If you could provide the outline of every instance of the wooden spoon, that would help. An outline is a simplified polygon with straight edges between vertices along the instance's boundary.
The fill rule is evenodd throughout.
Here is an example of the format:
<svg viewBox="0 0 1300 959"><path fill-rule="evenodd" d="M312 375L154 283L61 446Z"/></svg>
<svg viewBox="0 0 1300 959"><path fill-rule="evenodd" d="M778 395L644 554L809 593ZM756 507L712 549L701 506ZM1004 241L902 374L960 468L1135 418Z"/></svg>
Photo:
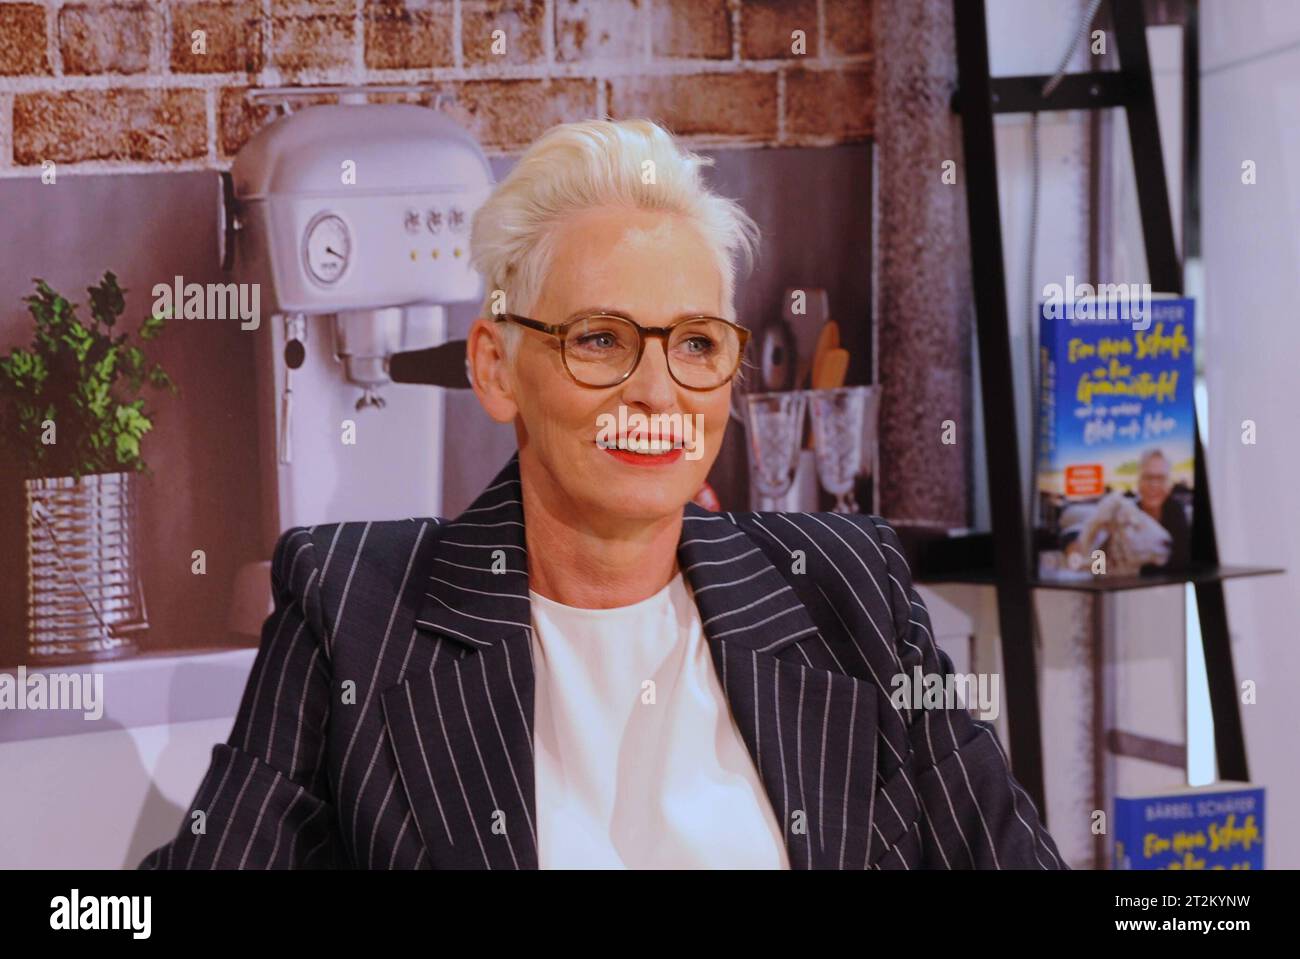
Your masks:
<svg viewBox="0 0 1300 959"><path fill-rule="evenodd" d="M819 360L815 374L812 389L817 390L835 389L843 385L847 369L848 351L840 348L832 348L825 351Z"/></svg>
<svg viewBox="0 0 1300 959"><path fill-rule="evenodd" d="M814 370L812 386L813 390L834 389L843 386L846 376L849 358L848 350L836 347L822 351ZM804 448L813 448L815 444L810 423Z"/></svg>
<svg viewBox="0 0 1300 959"><path fill-rule="evenodd" d="M827 351L823 359L821 371L822 375L823 389L837 389L843 386L845 382L849 359L849 354L846 349L836 348Z"/></svg>
<svg viewBox="0 0 1300 959"><path fill-rule="evenodd" d="M827 352L832 349L838 348L840 343L838 325L833 321L827 321L820 332L814 352L811 371L812 388L817 389L820 378L820 367Z"/></svg>

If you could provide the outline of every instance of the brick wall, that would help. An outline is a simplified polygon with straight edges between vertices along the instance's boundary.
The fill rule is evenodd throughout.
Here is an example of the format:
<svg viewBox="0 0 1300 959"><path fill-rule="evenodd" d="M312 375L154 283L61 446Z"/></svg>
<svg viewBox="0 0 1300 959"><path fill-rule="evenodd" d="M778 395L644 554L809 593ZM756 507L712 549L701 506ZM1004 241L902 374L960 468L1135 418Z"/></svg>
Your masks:
<svg viewBox="0 0 1300 959"><path fill-rule="evenodd" d="M655 118L696 146L828 145L871 137L874 113L872 0L133 0L0 0L0 176L37 176L45 159L86 171L223 168L274 108L246 102L249 88L283 85L422 83L436 88L427 95L373 94L372 99L430 102L435 92L456 98L452 110L494 155L517 152L553 123L596 116ZM795 30L804 31L806 52L793 52ZM195 53L196 31L201 31L203 49Z"/></svg>

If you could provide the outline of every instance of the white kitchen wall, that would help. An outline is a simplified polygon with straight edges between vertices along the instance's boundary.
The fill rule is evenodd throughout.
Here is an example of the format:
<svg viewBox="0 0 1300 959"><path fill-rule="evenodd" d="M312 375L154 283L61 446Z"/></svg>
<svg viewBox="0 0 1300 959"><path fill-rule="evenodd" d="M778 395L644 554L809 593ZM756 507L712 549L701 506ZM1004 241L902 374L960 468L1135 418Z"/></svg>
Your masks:
<svg viewBox="0 0 1300 959"><path fill-rule="evenodd" d="M1201 0L1201 188L1210 482L1214 497L1220 552L1226 562L1285 566L1287 574L1228 584L1227 599L1238 678L1257 684L1257 703L1242 706L1252 779L1267 788L1267 865L1271 868L1300 868L1300 825L1286 813L1300 805L1300 761L1297 751L1296 677L1300 675L1300 501L1295 492L1300 471L1300 375L1300 327L1294 317L1300 298L1300 97L1300 4L1284 0ZM1254 445L1242 444L1243 421L1254 420L1258 439ZM1242 183L1242 163L1249 160L1256 166L1256 184Z"/></svg>

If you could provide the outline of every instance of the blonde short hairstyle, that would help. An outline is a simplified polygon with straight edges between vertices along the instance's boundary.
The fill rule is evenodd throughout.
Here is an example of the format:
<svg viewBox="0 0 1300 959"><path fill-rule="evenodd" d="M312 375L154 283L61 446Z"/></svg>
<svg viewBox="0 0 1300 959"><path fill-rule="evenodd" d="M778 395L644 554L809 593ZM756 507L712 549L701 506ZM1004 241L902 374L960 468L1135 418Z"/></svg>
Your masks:
<svg viewBox="0 0 1300 959"><path fill-rule="evenodd" d="M713 194L703 182L700 171L714 160L683 150L665 129L646 119L618 121L592 120L556 125L533 143L472 219L471 262L486 279L486 291L481 315L488 318L500 311L498 291L504 292L506 311L528 315L538 301L553 252L556 227L569 216L594 207L618 205L682 215L695 225L715 256L722 277L724 318L735 320L734 299L737 254L743 256L747 271L752 268L759 241L759 228L735 201ZM513 359L523 329L514 323L503 327L508 356Z"/></svg>

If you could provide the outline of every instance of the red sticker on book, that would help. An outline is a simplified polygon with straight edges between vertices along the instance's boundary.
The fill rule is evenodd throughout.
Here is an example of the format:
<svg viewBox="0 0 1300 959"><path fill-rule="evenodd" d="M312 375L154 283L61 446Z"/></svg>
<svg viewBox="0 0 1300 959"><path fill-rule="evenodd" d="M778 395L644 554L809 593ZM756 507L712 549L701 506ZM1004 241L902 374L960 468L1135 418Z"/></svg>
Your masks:
<svg viewBox="0 0 1300 959"><path fill-rule="evenodd" d="M1065 490L1066 496L1094 496L1104 494L1102 464L1068 465L1065 470Z"/></svg>

